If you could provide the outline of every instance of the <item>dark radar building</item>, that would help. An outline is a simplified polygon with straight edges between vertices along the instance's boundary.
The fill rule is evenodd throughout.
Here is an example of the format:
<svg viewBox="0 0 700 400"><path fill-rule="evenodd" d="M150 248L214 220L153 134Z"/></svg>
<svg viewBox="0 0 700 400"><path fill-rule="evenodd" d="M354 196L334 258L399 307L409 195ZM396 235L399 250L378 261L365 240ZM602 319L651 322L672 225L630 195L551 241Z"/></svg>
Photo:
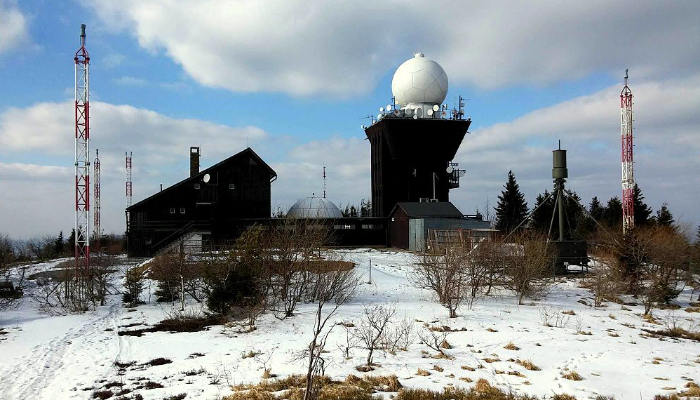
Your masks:
<svg viewBox="0 0 700 400"><path fill-rule="evenodd" d="M130 256L151 256L177 242L190 241L215 244L229 242L239 236L242 231L255 222L265 222L269 220L271 204L271 184L277 177L276 172L259 157L252 149L248 148L202 171L199 171L199 148L193 146L190 150L190 177L143 200L127 208L127 226L128 248Z"/></svg>
<svg viewBox="0 0 700 400"><path fill-rule="evenodd" d="M364 129L371 146L371 157L372 211L374 217L387 217L398 202L449 202L449 189L459 188L459 179L464 173L453 160L471 124L471 119L464 119L461 98L458 110L450 110L442 103L446 97L448 86L447 75L440 65L419 53L398 67L392 81L393 103L381 109L377 119Z"/></svg>
<svg viewBox="0 0 700 400"><path fill-rule="evenodd" d="M449 191L459 187L460 178L465 174L453 160L471 124L471 119L464 119L463 104L460 96L458 109L449 110L443 103L448 89L447 75L440 65L419 53L398 67L392 81L393 102L385 108L380 108L378 116L369 127L363 127L371 146L371 180L372 216L388 218L388 244L393 247L421 250L425 249L427 241L436 231L489 229L490 225L479 216L467 217L449 202Z"/></svg>

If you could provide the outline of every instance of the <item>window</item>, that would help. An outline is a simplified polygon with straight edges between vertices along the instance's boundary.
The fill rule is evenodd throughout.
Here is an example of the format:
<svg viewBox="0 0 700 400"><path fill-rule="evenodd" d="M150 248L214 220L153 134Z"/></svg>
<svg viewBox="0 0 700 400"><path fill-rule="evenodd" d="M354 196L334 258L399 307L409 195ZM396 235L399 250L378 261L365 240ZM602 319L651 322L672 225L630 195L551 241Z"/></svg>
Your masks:
<svg viewBox="0 0 700 400"><path fill-rule="evenodd" d="M185 208L180 208L180 214L185 214Z"/></svg>
<svg viewBox="0 0 700 400"><path fill-rule="evenodd" d="M199 183L195 183L194 185L194 189L200 189L200 185Z"/></svg>
<svg viewBox="0 0 700 400"><path fill-rule="evenodd" d="M170 214L174 214L176 213L176 209L174 208L170 208Z"/></svg>
<svg viewBox="0 0 700 400"><path fill-rule="evenodd" d="M229 185L229 189L232 190L236 189L235 188L235 184L231 183Z"/></svg>

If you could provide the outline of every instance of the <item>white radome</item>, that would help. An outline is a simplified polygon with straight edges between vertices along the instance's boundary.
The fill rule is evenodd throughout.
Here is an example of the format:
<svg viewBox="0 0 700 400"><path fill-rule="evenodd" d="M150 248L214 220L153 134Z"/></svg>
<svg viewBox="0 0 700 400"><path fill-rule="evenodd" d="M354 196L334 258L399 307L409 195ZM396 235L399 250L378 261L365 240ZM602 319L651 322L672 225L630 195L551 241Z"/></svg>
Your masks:
<svg viewBox="0 0 700 400"><path fill-rule="evenodd" d="M443 68L436 62L426 57L421 53L417 53L414 57L406 61L397 68L392 80L392 92L398 105L405 107L410 105L431 104L442 104L447 94L448 88L448 78Z"/></svg>

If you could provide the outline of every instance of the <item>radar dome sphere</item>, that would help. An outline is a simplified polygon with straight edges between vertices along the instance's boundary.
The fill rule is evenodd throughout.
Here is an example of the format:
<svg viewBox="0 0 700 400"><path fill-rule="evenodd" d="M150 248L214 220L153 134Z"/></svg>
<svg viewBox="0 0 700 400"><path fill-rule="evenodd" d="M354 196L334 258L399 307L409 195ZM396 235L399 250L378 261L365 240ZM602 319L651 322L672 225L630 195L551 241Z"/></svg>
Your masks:
<svg viewBox="0 0 700 400"><path fill-rule="evenodd" d="M442 104L446 96L448 89L448 78L443 68L436 62L427 58L421 53L417 53L414 57L403 63L396 71L392 80L392 91L397 104L405 106L411 103L419 103Z"/></svg>

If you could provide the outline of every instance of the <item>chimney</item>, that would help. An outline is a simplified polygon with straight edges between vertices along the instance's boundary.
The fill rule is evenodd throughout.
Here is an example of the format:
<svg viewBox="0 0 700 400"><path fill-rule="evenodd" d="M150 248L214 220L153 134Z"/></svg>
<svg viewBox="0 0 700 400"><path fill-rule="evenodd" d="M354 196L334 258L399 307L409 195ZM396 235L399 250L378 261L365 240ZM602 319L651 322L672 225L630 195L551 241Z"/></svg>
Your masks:
<svg viewBox="0 0 700 400"><path fill-rule="evenodd" d="M190 177L192 177L196 176L199 172L199 166L200 148L198 147L191 147L190 150Z"/></svg>

